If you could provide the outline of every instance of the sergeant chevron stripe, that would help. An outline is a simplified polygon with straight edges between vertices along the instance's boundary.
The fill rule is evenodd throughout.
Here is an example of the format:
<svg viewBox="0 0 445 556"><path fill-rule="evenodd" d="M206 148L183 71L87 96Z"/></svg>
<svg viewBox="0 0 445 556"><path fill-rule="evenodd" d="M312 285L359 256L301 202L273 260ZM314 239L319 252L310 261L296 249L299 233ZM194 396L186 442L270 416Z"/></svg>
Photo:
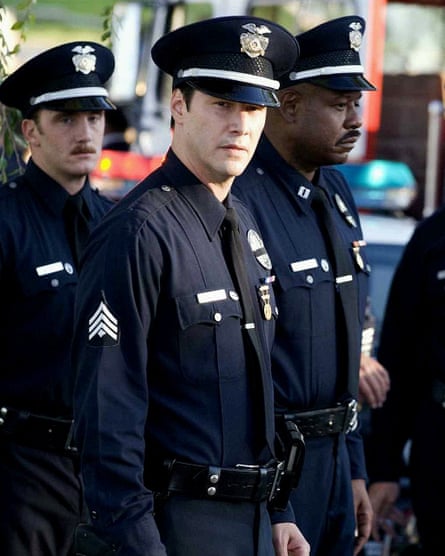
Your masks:
<svg viewBox="0 0 445 556"><path fill-rule="evenodd" d="M104 301L101 301L97 309L89 319L88 324L88 336L89 344L96 346L106 346L117 345L119 338L119 328L118 321Z"/></svg>

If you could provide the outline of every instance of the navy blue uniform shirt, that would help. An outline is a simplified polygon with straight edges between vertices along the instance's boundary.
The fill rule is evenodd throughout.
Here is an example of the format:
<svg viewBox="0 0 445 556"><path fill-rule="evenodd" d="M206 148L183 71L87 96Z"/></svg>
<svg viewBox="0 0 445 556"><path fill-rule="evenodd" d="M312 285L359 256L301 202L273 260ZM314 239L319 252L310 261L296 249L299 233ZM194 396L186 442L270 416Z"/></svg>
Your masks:
<svg viewBox="0 0 445 556"><path fill-rule="evenodd" d="M273 271L276 276L275 291L279 312L273 356L273 372L277 409L299 411L330 407L351 395L357 398L357 392L347 392L347 370L338 366L340 341L337 335L342 325L336 321L335 276L320 228L310 204L314 185L284 161L264 135L246 172L235 181L233 191L251 209L260 228L266 247L272 259ZM350 191L340 172L328 167L321 167L317 177L317 184L328 193L337 227L344 241L344 245L352 260L359 301L355 322L351 323L360 337L367 297L369 268L364 247L360 246L362 268L358 265L353 255L353 243L363 239L358 216ZM362 443L353 433L347 436L350 448L352 478L365 478ZM359 374L360 350L356 351L351 367Z"/></svg>
<svg viewBox="0 0 445 556"><path fill-rule="evenodd" d="M72 377L69 357L73 326L74 298L78 277L66 235L62 213L68 194L63 188L35 165L31 159L24 174L0 188L0 303L2 314L0 329L0 404L50 416L70 417L72 413ZM91 189L88 181L81 192L91 216L91 224L98 222L112 203Z"/></svg>
<svg viewBox="0 0 445 556"><path fill-rule="evenodd" d="M225 206L169 151L165 164L135 188L107 216L90 238L80 279L74 348L77 372L76 401L77 436L82 444L82 465L87 503L97 528L125 545L125 554L149 553L161 550L152 514L154 497L148 487L152 479L146 469L150 464L171 457L200 464L232 467L236 465L266 462L271 456L264 433L264 417L273 424L272 380L269 373L263 378L247 359L240 324L240 303L223 255L219 231L225 214ZM257 228L248 212L228 195L227 204L234 203L239 212L249 278L258 318L263 324L258 331L268 371L275 318L266 321L262 315L258 289L270 273L254 255L247 241L247 232ZM272 314L277 315L272 295ZM264 387L265 404L260 393Z"/></svg>

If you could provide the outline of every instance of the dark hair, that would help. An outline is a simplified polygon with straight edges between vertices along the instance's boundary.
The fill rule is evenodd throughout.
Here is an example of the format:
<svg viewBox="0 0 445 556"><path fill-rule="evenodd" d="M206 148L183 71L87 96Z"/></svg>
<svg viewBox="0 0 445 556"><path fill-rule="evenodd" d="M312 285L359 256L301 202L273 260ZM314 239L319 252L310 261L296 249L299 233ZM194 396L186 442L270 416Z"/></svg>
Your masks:
<svg viewBox="0 0 445 556"><path fill-rule="evenodd" d="M183 82L177 87L181 92L184 98L186 105L187 109L189 109L191 101L193 94L196 89L196 88L191 85L191 84L187 82Z"/></svg>
<svg viewBox="0 0 445 556"><path fill-rule="evenodd" d="M186 82L184 82L175 87L179 90L180 90L184 98L186 105L188 111L190 106L190 105L193 94L196 89L190 84ZM170 125L171 129L174 129L175 125L174 118L170 118Z"/></svg>

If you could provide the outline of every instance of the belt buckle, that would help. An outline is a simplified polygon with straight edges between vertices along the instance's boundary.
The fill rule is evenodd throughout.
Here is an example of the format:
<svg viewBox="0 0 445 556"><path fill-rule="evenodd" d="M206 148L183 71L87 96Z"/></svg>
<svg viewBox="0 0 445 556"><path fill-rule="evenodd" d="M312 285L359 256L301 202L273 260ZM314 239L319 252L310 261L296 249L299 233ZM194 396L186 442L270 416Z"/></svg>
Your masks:
<svg viewBox="0 0 445 556"><path fill-rule="evenodd" d="M277 462L274 477L268 498L269 504L274 498L276 492L280 490L280 486L281 480L284 474L285 460Z"/></svg>
<svg viewBox="0 0 445 556"><path fill-rule="evenodd" d="M353 399L348 402L346 407L346 411L344 423L344 433L347 434L353 431L357 428L358 424L358 404L357 400Z"/></svg>

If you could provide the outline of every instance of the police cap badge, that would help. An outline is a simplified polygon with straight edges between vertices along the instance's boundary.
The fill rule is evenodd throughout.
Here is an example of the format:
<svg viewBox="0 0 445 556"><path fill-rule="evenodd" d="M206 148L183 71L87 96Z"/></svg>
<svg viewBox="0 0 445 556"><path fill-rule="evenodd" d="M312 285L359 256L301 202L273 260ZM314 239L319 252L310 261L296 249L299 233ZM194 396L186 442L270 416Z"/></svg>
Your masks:
<svg viewBox="0 0 445 556"><path fill-rule="evenodd" d="M350 91L375 90L374 86L363 76L364 70L360 60L359 51L365 30L365 20L358 16L346 16L328 21L301 34L296 37L300 47L300 56L291 71L280 79L281 88L285 88L301 82L308 82L334 90Z"/></svg>
<svg viewBox="0 0 445 556"><path fill-rule="evenodd" d="M257 17L239 16L229 16L205 20L176 29L159 39L152 49L152 58L161 69L173 77L173 88L185 82L207 94L232 101L264 106L279 106L275 92L279 87L279 77L291 69L298 55L298 45L294 37L280 25Z"/></svg>
<svg viewBox="0 0 445 556"><path fill-rule="evenodd" d="M37 109L42 108L71 111L106 110L115 108L108 98L108 93L104 85L110 77L114 69L114 56L109 49L95 42L82 41L62 44L43 52L27 61L4 80L0 85L0 101L6 105L19 109L26 118Z"/></svg>

